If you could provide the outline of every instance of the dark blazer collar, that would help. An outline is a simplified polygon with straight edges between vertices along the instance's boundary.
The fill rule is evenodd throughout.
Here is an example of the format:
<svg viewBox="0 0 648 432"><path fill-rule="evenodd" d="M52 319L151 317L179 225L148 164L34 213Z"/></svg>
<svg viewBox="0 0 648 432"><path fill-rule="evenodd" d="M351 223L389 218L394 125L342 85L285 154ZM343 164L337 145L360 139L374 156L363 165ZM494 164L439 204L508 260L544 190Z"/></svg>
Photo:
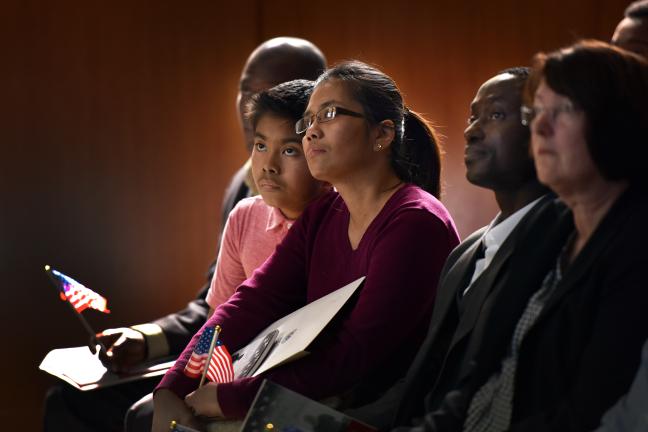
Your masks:
<svg viewBox="0 0 648 432"><path fill-rule="evenodd" d="M563 274L563 278L541 312L538 321L542 320L560 301L570 290L577 286L577 282L587 275L591 270L597 259L603 254L613 238L618 233L618 227L622 226L633 213L634 205L642 192L629 187L616 201L602 220L582 250ZM645 195L642 199L645 201Z"/></svg>
<svg viewBox="0 0 648 432"><path fill-rule="evenodd" d="M444 321L450 307L453 307L456 297L458 291L463 291L470 280L469 270L474 267L475 256L480 245L480 240L487 227L483 227L468 237L464 242L469 244L441 279L437 291L437 296L430 326L430 332L435 332L439 324Z"/></svg>

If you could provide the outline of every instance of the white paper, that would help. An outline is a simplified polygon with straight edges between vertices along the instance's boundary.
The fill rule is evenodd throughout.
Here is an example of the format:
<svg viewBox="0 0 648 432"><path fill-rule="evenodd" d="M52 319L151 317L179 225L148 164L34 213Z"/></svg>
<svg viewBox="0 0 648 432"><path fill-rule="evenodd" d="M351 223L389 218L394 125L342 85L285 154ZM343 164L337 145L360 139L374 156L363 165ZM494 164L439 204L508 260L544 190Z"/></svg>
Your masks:
<svg viewBox="0 0 648 432"><path fill-rule="evenodd" d="M304 351L344 305L365 279L364 276L341 288L305 306L273 323L264 330L245 347L234 354L240 358L234 364L235 377L238 378L237 374L242 368L245 362L256 349L261 341L266 335L275 330L279 331L275 346L261 365L252 376L256 376L269 369L288 361L296 359L308 353Z"/></svg>
<svg viewBox="0 0 648 432"><path fill-rule="evenodd" d="M164 374L174 364L175 360L162 359L155 364L145 363L126 374L117 374L108 370L100 361L97 354L92 354L87 346L57 349L48 352L38 368L63 380L75 387L84 391L101 387L105 387L121 383Z"/></svg>

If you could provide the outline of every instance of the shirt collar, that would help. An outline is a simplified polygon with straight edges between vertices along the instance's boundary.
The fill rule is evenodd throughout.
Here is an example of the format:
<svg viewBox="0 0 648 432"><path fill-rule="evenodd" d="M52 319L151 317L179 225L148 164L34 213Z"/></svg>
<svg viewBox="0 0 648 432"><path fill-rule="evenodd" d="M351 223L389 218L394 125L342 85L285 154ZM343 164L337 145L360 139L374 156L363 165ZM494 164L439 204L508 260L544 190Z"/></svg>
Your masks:
<svg viewBox="0 0 648 432"><path fill-rule="evenodd" d="M271 207L267 220L266 231L278 231L282 229L288 230L292 225L295 221L285 217L279 209L275 207Z"/></svg>
<svg viewBox="0 0 648 432"><path fill-rule="evenodd" d="M489 225L483 237L484 246L487 248L494 246L498 247L505 241L508 236L521 220L528 212L541 198L537 198L537 199L526 205L505 219L500 221L501 213L498 214Z"/></svg>

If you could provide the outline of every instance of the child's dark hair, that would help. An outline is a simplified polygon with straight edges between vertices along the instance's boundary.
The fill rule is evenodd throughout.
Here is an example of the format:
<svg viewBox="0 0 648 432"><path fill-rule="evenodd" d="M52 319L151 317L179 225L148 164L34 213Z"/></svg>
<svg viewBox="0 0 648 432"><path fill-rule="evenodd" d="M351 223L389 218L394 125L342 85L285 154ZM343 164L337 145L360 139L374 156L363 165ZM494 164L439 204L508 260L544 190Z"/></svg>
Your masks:
<svg viewBox="0 0 648 432"><path fill-rule="evenodd" d="M246 115L250 122L255 129L259 120L264 115L270 114L292 120L295 122L301 118L306 108L311 93L315 85L314 81L299 79L279 84L267 90L262 91L252 96L246 107Z"/></svg>
<svg viewBox="0 0 648 432"><path fill-rule="evenodd" d="M373 67L358 61L349 61L337 65L324 72L317 80L317 84L330 79L339 80L347 85L353 96L363 107L366 118L370 123L378 123L384 120L392 120L395 126L395 138L391 145L390 161L396 175L403 181L415 184L437 197L440 195L441 150L434 130L422 116L410 110L404 105L401 93L395 83L388 75Z"/></svg>

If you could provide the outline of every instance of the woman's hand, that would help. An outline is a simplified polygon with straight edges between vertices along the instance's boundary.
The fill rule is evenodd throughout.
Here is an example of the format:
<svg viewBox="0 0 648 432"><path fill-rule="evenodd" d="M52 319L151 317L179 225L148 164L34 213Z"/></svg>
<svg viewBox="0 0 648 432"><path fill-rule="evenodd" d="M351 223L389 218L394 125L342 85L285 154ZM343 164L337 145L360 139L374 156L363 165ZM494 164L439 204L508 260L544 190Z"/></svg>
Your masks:
<svg viewBox="0 0 648 432"><path fill-rule="evenodd" d="M171 391L167 389L161 389L155 393L153 398L154 402L154 410L152 432L168 432L170 427L170 422L174 419L177 423L200 430L202 430L202 425L196 420L191 411L181 398Z"/></svg>
<svg viewBox="0 0 648 432"><path fill-rule="evenodd" d="M207 383L207 384L199 388L185 397L185 404L191 409L195 415L212 418L224 417L223 416L218 400L217 393L218 384L214 383Z"/></svg>

